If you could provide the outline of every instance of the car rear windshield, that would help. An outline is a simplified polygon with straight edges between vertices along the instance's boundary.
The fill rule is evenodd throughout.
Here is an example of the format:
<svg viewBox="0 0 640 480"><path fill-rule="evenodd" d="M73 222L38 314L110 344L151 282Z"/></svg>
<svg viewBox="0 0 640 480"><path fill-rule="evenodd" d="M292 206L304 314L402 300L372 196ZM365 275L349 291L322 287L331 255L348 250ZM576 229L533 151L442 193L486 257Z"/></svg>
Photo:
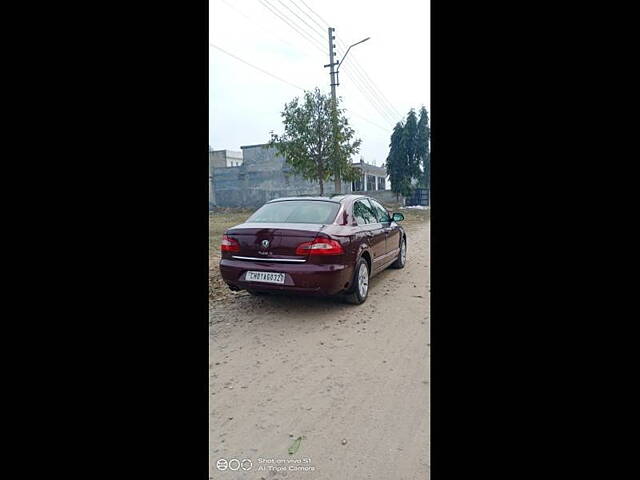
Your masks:
<svg viewBox="0 0 640 480"><path fill-rule="evenodd" d="M249 223L293 223L326 224L333 223L340 206L338 203L322 201L284 201L280 202L270 203L264 205L253 214L247 221Z"/></svg>

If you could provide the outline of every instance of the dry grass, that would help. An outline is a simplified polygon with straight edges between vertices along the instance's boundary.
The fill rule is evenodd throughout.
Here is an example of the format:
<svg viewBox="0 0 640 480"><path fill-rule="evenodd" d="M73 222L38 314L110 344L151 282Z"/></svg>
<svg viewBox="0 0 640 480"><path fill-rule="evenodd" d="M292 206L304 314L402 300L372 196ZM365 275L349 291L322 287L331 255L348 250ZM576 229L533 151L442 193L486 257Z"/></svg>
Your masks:
<svg viewBox="0 0 640 480"><path fill-rule="evenodd" d="M255 210L243 209L225 209L209 213L209 247L210 259L213 254L219 254L221 241L224 231L233 226L244 222Z"/></svg>
<svg viewBox="0 0 640 480"><path fill-rule="evenodd" d="M408 209L401 210L399 209L395 209L394 212L398 212L403 214L405 218L400 224L406 228L410 228L418 223L423 223L427 221L430 217L430 210Z"/></svg>
<svg viewBox="0 0 640 480"><path fill-rule="evenodd" d="M234 295L220 276L218 265L220 258L220 245L224 231L233 226L244 222L255 210L243 209L220 209L209 213L209 296L210 302L214 302L221 301L230 296Z"/></svg>

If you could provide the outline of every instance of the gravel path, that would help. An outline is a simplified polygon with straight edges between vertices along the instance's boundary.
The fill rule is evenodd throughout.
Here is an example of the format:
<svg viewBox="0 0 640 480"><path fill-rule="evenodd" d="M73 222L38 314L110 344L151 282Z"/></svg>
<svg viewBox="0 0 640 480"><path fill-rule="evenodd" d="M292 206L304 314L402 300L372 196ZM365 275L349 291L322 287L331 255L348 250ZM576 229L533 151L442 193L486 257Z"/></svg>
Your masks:
<svg viewBox="0 0 640 480"><path fill-rule="evenodd" d="M254 297L242 292L225 296L210 306L210 441L210 479L328 479L384 479L403 480L428 478L429 464L429 241L430 222L426 222L408 228L408 256L406 268L399 270L388 269L372 279L367 302L360 306L347 305L338 300L279 296ZM288 450L297 437L302 437L297 453L289 454ZM218 469L234 459L245 460L241 469L232 461L225 470Z"/></svg>

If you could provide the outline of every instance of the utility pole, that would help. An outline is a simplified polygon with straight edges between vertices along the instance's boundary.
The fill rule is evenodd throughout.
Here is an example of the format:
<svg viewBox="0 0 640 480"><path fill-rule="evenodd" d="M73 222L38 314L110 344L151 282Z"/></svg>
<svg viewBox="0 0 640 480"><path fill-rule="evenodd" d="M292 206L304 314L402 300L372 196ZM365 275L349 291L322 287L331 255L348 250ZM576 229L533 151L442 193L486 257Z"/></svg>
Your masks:
<svg viewBox="0 0 640 480"><path fill-rule="evenodd" d="M335 56L334 45L335 36L333 34L336 28L328 27L329 55L330 63L325 67L330 67L330 82L332 102L332 134L335 140L337 132L336 90L336 86L338 85L335 67L339 62L334 60ZM341 181L340 172L336 171L334 175L335 189L335 193L341 193ZM335 154L332 148L331 154L332 158ZM331 158L335 161L337 159Z"/></svg>
<svg viewBox="0 0 640 480"><path fill-rule="evenodd" d="M335 38L334 33L336 28L328 27L329 47L329 53L330 63L323 67L330 67L330 81L332 100L332 115L333 137L337 137L337 111L336 86L339 86L339 66L336 70L334 67L341 64L339 60L334 61L335 54L334 50L335 46L334 42ZM335 174L335 193L341 193L341 178L339 170ZM370 36L349 46L342 59L343 63L351 48L370 39ZM332 151L332 161L335 161L336 168L338 168L339 163L337 159L333 158L336 153Z"/></svg>
<svg viewBox="0 0 640 480"><path fill-rule="evenodd" d="M330 81L332 100L335 106L336 98L336 88L335 88L338 84L336 81L336 77L335 66L340 62L336 61L334 63L335 53L335 45L334 43L335 37L333 34L336 28L328 27L329 47L329 53L330 63L324 67L330 67Z"/></svg>

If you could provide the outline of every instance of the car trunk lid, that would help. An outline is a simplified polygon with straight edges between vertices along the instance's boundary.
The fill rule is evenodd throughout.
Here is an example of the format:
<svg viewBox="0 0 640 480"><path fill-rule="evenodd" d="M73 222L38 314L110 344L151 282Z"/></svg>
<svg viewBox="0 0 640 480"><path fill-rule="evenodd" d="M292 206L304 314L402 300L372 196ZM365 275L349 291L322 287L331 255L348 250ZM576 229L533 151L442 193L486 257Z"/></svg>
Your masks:
<svg viewBox="0 0 640 480"><path fill-rule="evenodd" d="M245 223L229 229L226 233L227 236L238 241L241 250L233 253L234 258L245 257L245 259L259 259L265 261L298 262L307 260L308 255L297 255L296 250L299 245L305 242L313 241L324 226L319 224L296 224L274 223Z"/></svg>

